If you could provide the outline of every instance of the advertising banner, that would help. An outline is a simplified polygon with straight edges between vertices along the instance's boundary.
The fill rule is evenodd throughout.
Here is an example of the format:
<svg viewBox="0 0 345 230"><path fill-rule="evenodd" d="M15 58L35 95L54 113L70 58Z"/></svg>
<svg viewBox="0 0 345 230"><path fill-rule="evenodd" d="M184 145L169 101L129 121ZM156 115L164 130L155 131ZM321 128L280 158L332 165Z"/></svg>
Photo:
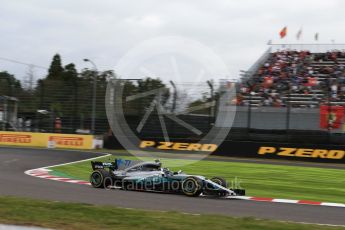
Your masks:
<svg viewBox="0 0 345 230"><path fill-rule="evenodd" d="M243 141L225 141L220 145L206 143L206 144L183 142L180 139L177 143L173 141L167 142L160 140L154 140L145 140L140 142L139 147L144 150L149 149L152 151L159 151L163 153L168 150L173 150L177 153L181 152L193 154L193 152L200 151L211 152L212 155L247 158L270 159L275 159L290 160L331 163L345 163L345 145L335 145L295 143L281 143L265 142Z"/></svg>
<svg viewBox="0 0 345 230"><path fill-rule="evenodd" d="M343 123L344 113L344 107L342 106L333 106L321 105L320 108L320 128L329 129L327 128L336 129L340 128L342 123Z"/></svg>
<svg viewBox="0 0 345 230"><path fill-rule="evenodd" d="M66 134L44 133L20 132L14 132L0 131L0 145L20 146L39 147L57 148L78 149L93 149L94 145L93 143L94 135L86 135Z"/></svg>
<svg viewBox="0 0 345 230"><path fill-rule="evenodd" d="M333 145L294 143L272 143L268 142L236 141L225 141L212 155L216 155L238 157L250 158L275 159L296 160L303 161L333 163L345 163L345 145Z"/></svg>

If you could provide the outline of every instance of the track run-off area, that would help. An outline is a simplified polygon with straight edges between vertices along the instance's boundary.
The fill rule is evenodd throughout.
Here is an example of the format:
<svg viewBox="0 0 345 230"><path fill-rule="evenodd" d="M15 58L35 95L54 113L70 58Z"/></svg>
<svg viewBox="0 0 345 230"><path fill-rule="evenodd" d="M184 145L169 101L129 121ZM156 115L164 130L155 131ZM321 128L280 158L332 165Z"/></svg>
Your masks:
<svg viewBox="0 0 345 230"><path fill-rule="evenodd" d="M143 192L137 192L117 190L95 189L88 185L88 182L55 177L48 178L50 175L41 171L41 175L37 170L51 166L73 162L87 160L92 158L103 157L104 153L97 153L78 151L74 151L43 149L32 149L0 147L0 195L5 195L57 201L86 203L100 205L113 205L118 207L143 209L150 210L173 211L200 214L218 214L239 217L249 216L260 218L288 221L323 224L338 225L345 225L345 207L333 207L338 205L337 204L317 202L316 203L300 202L292 200L281 199L261 200L259 198L256 200L251 197L244 197L241 199L221 199L202 197L188 197L181 195L166 194ZM26 174L36 174L32 176ZM46 180L41 178L51 179Z"/></svg>

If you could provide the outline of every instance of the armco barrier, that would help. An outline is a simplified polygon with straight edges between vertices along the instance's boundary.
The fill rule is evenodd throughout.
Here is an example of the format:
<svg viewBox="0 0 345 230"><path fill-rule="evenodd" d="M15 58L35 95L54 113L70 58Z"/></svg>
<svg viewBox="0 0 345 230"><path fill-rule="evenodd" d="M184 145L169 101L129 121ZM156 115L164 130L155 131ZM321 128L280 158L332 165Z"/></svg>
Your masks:
<svg viewBox="0 0 345 230"><path fill-rule="evenodd" d="M0 145L20 146L39 147L59 148L76 149L94 149L94 136L92 135L63 134L49 133L43 133L21 132L10 132L0 131Z"/></svg>

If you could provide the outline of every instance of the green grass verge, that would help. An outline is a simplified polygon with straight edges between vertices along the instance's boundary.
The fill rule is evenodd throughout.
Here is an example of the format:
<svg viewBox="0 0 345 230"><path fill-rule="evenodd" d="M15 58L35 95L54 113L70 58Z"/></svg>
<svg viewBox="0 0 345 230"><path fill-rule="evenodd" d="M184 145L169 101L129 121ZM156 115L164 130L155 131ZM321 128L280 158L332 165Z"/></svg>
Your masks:
<svg viewBox="0 0 345 230"><path fill-rule="evenodd" d="M47 201L41 201L29 199L9 197L0 197L0 223L5 224L30 225L58 229L156 229L191 229L196 228L201 230L206 229L253 229L257 230L264 229L278 229L283 230L294 229L298 229L302 230L307 229L321 230L334 229L343 229L345 228L291 223L263 220L259 220L252 218L237 218L213 215L194 215L171 212L160 212L154 211L132 210L113 207L88 205L86 204L76 204Z"/></svg>
<svg viewBox="0 0 345 230"><path fill-rule="evenodd" d="M264 164L228 162L210 161L204 160L191 164L187 165L181 168L185 172L189 174L194 174L203 175L207 177L218 176L222 176L230 182L236 178L241 181L241 186L246 189L247 195L252 196L257 196L278 198L295 199L312 200L317 201L345 203L345 170L337 169L331 169L296 166L288 166ZM67 175L73 178L88 180L92 169L89 162L84 162L52 168L55 173ZM161 159L164 167L168 167L173 170L181 169L173 166L180 160L174 159ZM105 161L112 160L116 157L109 158L99 159ZM136 158L127 156L122 159L134 159Z"/></svg>

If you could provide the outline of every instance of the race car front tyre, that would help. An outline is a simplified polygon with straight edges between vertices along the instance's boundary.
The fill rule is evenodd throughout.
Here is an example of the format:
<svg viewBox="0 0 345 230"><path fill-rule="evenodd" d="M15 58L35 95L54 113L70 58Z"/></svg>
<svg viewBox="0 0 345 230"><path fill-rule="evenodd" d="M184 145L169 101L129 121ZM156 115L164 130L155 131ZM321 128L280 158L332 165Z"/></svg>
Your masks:
<svg viewBox="0 0 345 230"><path fill-rule="evenodd" d="M90 176L90 181L91 185L95 188L106 188L111 185L112 185L112 180L111 176L109 172L103 169L101 169L93 171L91 175Z"/></svg>
<svg viewBox="0 0 345 230"><path fill-rule="evenodd" d="M210 179L212 182L217 183L217 184L222 186L223 187L227 188L228 184L226 180L224 178L220 177L214 177Z"/></svg>
<svg viewBox="0 0 345 230"><path fill-rule="evenodd" d="M202 181L199 179L195 177L188 177L182 181L182 186L181 184L182 191L185 195L190 196L199 196L202 192Z"/></svg>

